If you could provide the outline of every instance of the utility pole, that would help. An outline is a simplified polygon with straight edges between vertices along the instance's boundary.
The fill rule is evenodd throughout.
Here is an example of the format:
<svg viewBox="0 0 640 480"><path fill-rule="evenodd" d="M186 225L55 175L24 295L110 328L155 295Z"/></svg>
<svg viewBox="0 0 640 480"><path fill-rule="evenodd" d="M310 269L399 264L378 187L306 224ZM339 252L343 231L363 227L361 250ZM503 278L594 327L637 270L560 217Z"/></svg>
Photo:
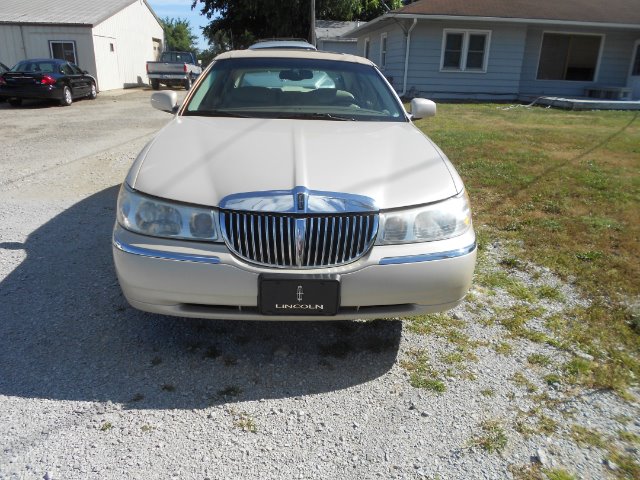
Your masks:
<svg viewBox="0 0 640 480"><path fill-rule="evenodd" d="M310 43L315 46L316 46L316 39L315 22L316 24L315 17L315 0L310 0L311 5L310 26Z"/></svg>

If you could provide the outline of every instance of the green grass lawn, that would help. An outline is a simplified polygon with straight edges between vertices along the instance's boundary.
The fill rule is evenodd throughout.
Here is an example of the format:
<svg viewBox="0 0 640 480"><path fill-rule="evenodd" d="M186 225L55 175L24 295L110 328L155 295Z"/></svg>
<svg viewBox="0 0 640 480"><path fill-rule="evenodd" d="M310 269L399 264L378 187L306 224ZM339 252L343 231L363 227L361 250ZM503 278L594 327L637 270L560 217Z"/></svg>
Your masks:
<svg viewBox="0 0 640 480"><path fill-rule="evenodd" d="M439 104L437 117L417 121L417 125L441 147L455 165L464 180L471 197L476 230L481 248L494 238L504 240L513 258L548 267L562 278L575 284L592 303L589 307L567 311L554 324L555 333L562 337L567 345L575 345L595 357L580 373L580 383L591 386L613 388L621 392L640 378L640 117L637 112L573 112L542 108L508 108L504 105L488 104Z"/></svg>

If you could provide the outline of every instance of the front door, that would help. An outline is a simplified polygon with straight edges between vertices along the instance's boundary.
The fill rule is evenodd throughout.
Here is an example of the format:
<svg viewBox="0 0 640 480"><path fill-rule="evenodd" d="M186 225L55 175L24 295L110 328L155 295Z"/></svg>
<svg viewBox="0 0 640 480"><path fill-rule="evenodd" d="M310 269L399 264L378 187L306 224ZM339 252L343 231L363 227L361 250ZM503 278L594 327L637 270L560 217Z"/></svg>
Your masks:
<svg viewBox="0 0 640 480"><path fill-rule="evenodd" d="M640 100L640 39L635 44L633 51L632 62L631 66L629 79L628 83L628 87L631 88L631 98L634 100Z"/></svg>

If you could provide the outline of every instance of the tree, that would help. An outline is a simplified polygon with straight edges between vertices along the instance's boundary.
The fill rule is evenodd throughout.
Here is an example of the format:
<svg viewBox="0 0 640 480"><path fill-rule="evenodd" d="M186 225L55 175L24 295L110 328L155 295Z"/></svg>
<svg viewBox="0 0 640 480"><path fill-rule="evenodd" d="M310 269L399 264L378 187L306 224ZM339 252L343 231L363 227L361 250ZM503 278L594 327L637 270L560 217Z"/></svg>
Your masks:
<svg viewBox="0 0 640 480"><path fill-rule="evenodd" d="M231 49L231 44L230 39L226 32L221 30L219 30L213 34L213 38L209 38L209 46L210 47L198 53L198 59L202 61L203 67L207 66L218 54Z"/></svg>
<svg viewBox="0 0 640 480"><path fill-rule="evenodd" d="M192 9L199 7L202 14L213 21L202 30L212 44L217 33L222 32L228 37L231 48L245 48L258 39L271 38L308 38L310 18L310 0L193 0ZM316 0L316 18L321 19L351 21L356 20L368 21L386 12L385 3L391 10L402 6L402 0Z"/></svg>
<svg viewBox="0 0 640 480"><path fill-rule="evenodd" d="M195 42L197 40L197 36L192 33L188 20L184 19L175 19L167 17L160 19L164 30L166 50L189 51L196 51Z"/></svg>

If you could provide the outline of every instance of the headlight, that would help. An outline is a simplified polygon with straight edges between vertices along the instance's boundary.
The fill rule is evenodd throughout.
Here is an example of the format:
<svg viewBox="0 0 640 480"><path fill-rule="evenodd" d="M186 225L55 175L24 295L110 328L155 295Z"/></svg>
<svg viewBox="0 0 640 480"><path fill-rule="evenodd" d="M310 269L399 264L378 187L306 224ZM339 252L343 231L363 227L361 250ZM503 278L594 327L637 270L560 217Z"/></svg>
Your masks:
<svg viewBox="0 0 640 480"><path fill-rule="evenodd" d="M117 215L118 222L125 228L138 233L152 236L191 240L216 241L220 239L217 216L217 211L211 208L204 208L185 205L166 201L147 196L134 191L124 183L118 196Z"/></svg>
<svg viewBox="0 0 640 480"><path fill-rule="evenodd" d="M471 214L468 195L464 192L447 200L426 206L380 213L380 226L376 244L380 245L424 242L441 240L458 236L467 231L471 224Z"/></svg>

